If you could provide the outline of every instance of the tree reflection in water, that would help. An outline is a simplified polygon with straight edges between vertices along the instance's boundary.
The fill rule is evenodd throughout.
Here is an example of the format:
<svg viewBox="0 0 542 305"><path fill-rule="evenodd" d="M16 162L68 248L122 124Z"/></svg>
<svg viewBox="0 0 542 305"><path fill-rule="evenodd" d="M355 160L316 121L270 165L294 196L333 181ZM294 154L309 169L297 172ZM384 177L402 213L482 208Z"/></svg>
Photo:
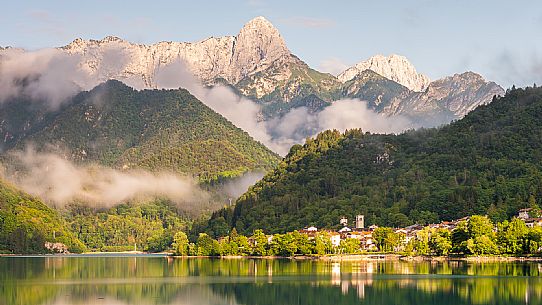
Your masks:
<svg viewBox="0 0 542 305"><path fill-rule="evenodd" d="M487 263L469 263L460 261L444 262L401 262L397 261L349 262L307 261L254 259L209 259L193 258L175 259L160 257L107 257L101 256L79 257L0 257L0 305L77 304L193 304L204 305L233 304L274 304L331 304L335 305L352 304L542 304L542 265L538 263L515 262Z"/></svg>

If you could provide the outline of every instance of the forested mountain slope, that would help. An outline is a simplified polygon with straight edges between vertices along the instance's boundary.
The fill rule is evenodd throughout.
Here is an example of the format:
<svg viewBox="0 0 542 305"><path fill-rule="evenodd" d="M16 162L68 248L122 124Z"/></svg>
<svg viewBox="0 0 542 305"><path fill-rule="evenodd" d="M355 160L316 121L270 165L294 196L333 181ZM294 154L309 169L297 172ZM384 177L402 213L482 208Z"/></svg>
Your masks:
<svg viewBox="0 0 542 305"><path fill-rule="evenodd" d="M322 227L336 227L341 216L366 215L366 224L397 226L454 219L473 214L489 214L494 220L502 220L515 214L519 208L536 205L542 197L542 88L527 88L508 91L505 97L495 98L492 104L481 106L462 119L442 128L417 130L398 135L368 134L356 129L342 134L336 131L326 131L302 145L295 145L275 171L269 173L238 200L235 208L218 211L213 216L206 230L213 233L224 231L225 226L234 226L241 232L248 232L260 228L268 232L285 232L311 225Z"/></svg>
<svg viewBox="0 0 542 305"><path fill-rule="evenodd" d="M4 151L23 148L30 142L37 148L45 148L65 154L73 161L85 163L93 162L121 169L141 168L153 171L163 170L194 175L205 181L240 175L244 172L259 169L271 169L276 163L279 157L261 144L252 139L249 135L206 106L184 89L172 90L147 90L137 91L117 81L111 80L87 92L80 93L60 109L52 112L38 107L31 102L18 100L2 104L0 132L4 139ZM26 107L17 107L17 103Z"/></svg>
<svg viewBox="0 0 542 305"><path fill-rule="evenodd" d="M38 199L22 192L0 179L0 250L4 251L6 250L15 253L44 253L49 251L44 248L45 242L61 243L67 246L70 252L79 252L83 251L85 247L71 232L64 221L56 211L48 207Z"/></svg>

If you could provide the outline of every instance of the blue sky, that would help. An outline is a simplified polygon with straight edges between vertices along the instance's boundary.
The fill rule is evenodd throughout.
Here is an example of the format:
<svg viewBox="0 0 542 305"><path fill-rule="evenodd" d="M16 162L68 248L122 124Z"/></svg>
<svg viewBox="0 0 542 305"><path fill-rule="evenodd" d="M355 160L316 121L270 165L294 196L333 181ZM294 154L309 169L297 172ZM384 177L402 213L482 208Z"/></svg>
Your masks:
<svg viewBox="0 0 542 305"><path fill-rule="evenodd" d="M196 41L211 36L235 35L245 22L257 16L264 16L278 28L292 52L317 70L335 71L376 54L400 54L405 56L416 66L417 70L433 79L468 70L474 71L504 86L542 84L542 1L459 0L335 1L291 1L241 0L219 1L137 1L96 0L92 1L22 0L3 3L0 15L0 46L13 46L34 49L64 45L77 37L99 39L111 34L137 43L152 43L164 40L179 41Z"/></svg>

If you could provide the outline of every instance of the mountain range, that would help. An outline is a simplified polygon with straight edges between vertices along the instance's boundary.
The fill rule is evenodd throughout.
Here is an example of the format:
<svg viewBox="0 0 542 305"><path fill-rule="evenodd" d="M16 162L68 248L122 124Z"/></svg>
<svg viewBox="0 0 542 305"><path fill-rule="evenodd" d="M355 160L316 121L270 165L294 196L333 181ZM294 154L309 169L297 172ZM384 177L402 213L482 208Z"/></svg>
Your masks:
<svg viewBox="0 0 542 305"><path fill-rule="evenodd" d="M313 107L315 99L319 99L317 110L343 98L364 98L374 111L389 115L401 114L424 120L429 124L438 125L461 117L479 105L488 103L494 95L503 95L503 89L495 83L486 81L478 74L467 72L432 81L426 76L417 72L413 65L403 56L393 55L388 56L376 55L347 69L336 77L313 69L291 52L277 29L264 17L258 17L245 24L236 36L212 37L194 43L180 42L161 42L151 45L135 44L111 35L101 40L84 40L79 38L57 49L78 59L80 71L84 72L86 80L93 79L91 84L80 82L82 88L89 89L102 82L112 79L117 79L135 88L162 88L161 74L165 71L177 73L179 80L177 86L183 86L182 74L188 72L204 85L226 84L234 88L236 92L263 104L264 119L282 115L293 107Z"/></svg>

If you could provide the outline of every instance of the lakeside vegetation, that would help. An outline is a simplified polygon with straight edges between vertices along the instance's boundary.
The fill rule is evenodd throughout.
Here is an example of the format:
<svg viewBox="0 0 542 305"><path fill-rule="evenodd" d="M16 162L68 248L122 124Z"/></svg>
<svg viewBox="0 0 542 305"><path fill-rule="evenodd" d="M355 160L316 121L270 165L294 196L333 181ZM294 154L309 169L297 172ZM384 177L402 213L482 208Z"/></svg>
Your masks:
<svg viewBox="0 0 542 305"><path fill-rule="evenodd" d="M511 256L542 256L542 226L528 227L523 220L515 218L494 224L488 216L474 215L467 220L459 221L454 229L439 228L428 226L407 235L388 227L379 227L372 231L370 239L376 244L376 250L369 250L363 249L361 241L356 238L342 237L339 245L332 244L331 235L339 233L328 231L320 231L312 234L296 231L280 234L266 235L262 230L258 229L250 236L239 235L234 227L230 234L217 240L204 233L200 233L195 242L190 242L185 232L177 232L174 237L172 247L175 255L186 256L273 256L290 257L298 255L305 256L321 256L331 254L363 254L397 253L409 256L490 256L494 255Z"/></svg>
<svg viewBox="0 0 542 305"><path fill-rule="evenodd" d="M91 251L112 252L136 251L157 252L166 250L172 245L174 233L188 230L190 221L174 204L166 200L153 200L155 201L139 204L121 204L114 207L103 209L90 208L84 205L73 205L68 207L65 212L65 218L75 236L85 244Z"/></svg>
<svg viewBox="0 0 542 305"><path fill-rule="evenodd" d="M0 179L0 252L17 253L47 253L51 251L45 248L45 242L61 243L66 246L69 251L75 253L79 253L86 250L85 245L79 240L74 235L69 228L58 212L46 205L38 199L22 192Z"/></svg>

